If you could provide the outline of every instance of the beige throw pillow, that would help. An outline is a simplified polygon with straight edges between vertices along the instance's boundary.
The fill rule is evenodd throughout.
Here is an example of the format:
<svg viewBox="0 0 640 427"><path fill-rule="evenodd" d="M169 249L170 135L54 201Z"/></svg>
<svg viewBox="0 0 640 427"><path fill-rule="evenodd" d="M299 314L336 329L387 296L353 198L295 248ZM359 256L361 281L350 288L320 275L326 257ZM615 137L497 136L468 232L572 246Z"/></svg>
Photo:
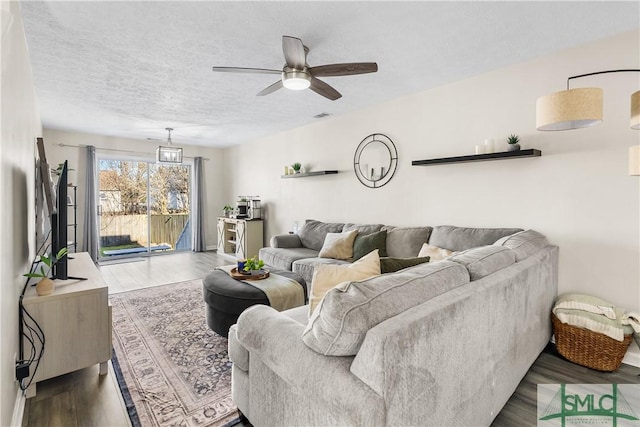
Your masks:
<svg viewBox="0 0 640 427"><path fill-rule="evenodd" d="M352 258L353 254L353 244L358 232L357 230L341 233L327 233L322 247L318 256L324 258L330 258L344 260Z"/></svg>
<svg viewBox="0 0 640 427"><path fill-rule="evenodd" d="M429 256L431 262L439 261L444 259L452 255L453 253L452 251L442 248L424 243L417 257L424 257Z"/></svg>
<svg viewBox="0 0 640 427"><path fill-rule="evenodd" d="M311 287L311 294L309 300L309 315L311 315L324 296L329 290L342 283L367 279L381 274L380 269L380 260L378 250L375 250L353 263L345 265L319 264L315 267Z"/></svg>

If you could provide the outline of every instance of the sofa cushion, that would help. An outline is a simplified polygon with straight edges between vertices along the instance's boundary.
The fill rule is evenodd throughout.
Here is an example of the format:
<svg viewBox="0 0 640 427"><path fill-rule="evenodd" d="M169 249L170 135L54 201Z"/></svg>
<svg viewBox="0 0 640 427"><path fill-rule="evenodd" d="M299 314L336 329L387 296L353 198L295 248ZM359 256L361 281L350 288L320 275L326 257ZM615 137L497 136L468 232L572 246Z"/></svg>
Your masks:
<svg viewBox="0 0 640 427"><path fill-rule="evenodd" d="M304 247L318 251L322 248L327 233L341 233L343 228L344 223L325 223L320 221L307 219L302 228L298 231L298 235Z"/></svg>
<svg viewBox="0 0 640 427"><path fill-rule="evenodd" d="M292 265L295 260L307 258L317 257L319 252L315 250L307 248L274 248L267 247L259 249L259 259L263 260L266 265L279 269L292 271Z"/></svg>
<svg viewBox="0 0 640 427"><path fill-rule="evenodd" d="M356 280L361 280L380 275L380 261L378 251L375 250L354 263L343 265L338 265L320 264L316 266L312 279L311 292L309 300L309 313L311 314L327 292L336 286L344 282Z"/></svg>
<svg viewBox="0 0 640 427"><path fill-rule="evenodd" d="M495 242L494 245L510 248L514 252L517 263L518 262L530 256L549 244L545 236L533 230L526 230L502 238Z"/></svg>
<svg viewBox="0 0 640 427"><path fill-rule="evenodd" d="M518 228L474 228L460 227L444 225L434 227L428 243L431 245L447 249L453 251L462 251L471 248L493 244L501 238L523 230Z"/></svg>
<svg viewBox="0 0 640 427"><path fill-rule="evenodd" d="M319 253L319 257L345 260L353 258L353 249L354 241L358 233L356 229L348 232L336 233L327 233L325 239L324 243Z"/></svg>
<svg viewBox="0 0 640 427"><path fill-rule="evenodd" d="M421 303L461 285L469 282L469 272L461 265L447 260L432 264L427 263L393 274L382 275L359 282L346 282L328 291L311 317L302 337L305 344L315 351L324 355L345 356L355 355L360 347L368 330L380 323Z"/></svg>
<svg viewBox="0 0 640 427"><path fill-rule="evenodd" d="M303 277L310 288L315 267L320 264L338 265L342 265L349 264L349 261L333 259L331 258L322 258L314 257L312 258L306 258L297 260L293 262L292 267L292 271Z"/></svg>
<svg viewBox="0 0 640 427"><path fill-rule="evenodd" d="M357 230L359 236L363 235L367 235L376 232L380 231L384 225L382 224L361 224L345 223L342 231L344 232L348 231Z"/></svg>
<svg viewBox="0 0 640 427"><path fill-rule="evenodd" d="M415 266L420 264L429 262L431 257L425 256L427 257L403 258L385 257L381 257L380 260L381 273L383 274L396 272L403 269Z"/></svg>
<svg viewBox="0 0 640 427"><path fill-rule="evenodd" d="M447 258L453 254L453 252L449 250L431 245L425 242L420 250L417 257L423 257L427 256L430 257L431 262L439 261Z"/></svg>
<svg viewBox="0 0 640 427"><path fill-rule="evenodd" d="M470 249L460 252L448 258L448 260L463 265L469 272L470 277L472 281L478 280L499 270L507 267L515 263L515 254L510 249L498 246L489 245Z"/></svg>
<svg viewBox="0 0 640 427"><path fill-rule="evenodd" d="M387 257L386 246L387 230L383 230L381 231L375 232L365 235L358 235L355 239L353 246L353 257L354 261L359 259L376 249L378 249L380 257Z"/></svg>
<svg viewBox="0 0 640 427"><path fill-rule="evenodd" d="M423 244L428 242L432 231L432 227L398 227L386 226L382 229L387 231L387 255L391 257L408 258L417 256Z"/></svg>

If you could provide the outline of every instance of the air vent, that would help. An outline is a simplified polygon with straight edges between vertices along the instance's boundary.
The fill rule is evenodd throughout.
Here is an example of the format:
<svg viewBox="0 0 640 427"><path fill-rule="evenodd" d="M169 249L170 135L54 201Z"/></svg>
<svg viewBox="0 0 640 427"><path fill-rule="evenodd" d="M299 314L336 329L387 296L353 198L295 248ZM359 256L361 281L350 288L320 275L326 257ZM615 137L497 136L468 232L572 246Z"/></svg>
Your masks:
<svg viewBox="0 0 640 427"><path fill-rule="evenodd" d="M317 118L322 118L327 117L331 115L332 114L324 112L319 114L318 114L312 117Z"/></svg>

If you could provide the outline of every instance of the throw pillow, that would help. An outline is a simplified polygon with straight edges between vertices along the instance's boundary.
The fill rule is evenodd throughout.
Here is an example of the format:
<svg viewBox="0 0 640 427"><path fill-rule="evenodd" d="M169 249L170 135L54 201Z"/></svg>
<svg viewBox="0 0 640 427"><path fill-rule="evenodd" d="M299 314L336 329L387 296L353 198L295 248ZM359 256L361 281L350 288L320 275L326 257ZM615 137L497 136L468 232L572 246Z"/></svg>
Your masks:
<svg viewBox="0 0 640 427"><path fill-rule="evenodd" d="M352 258L353 254L353 244L358 232L354 230L344 233L327 233L322 247L318 256L322 258L331 258L344 260Z"/></svg>
<svg viewBox="0 0 640 427"><path fill-rule="evenodd" d="M417 257L422 257L429 256L432 262L442 260L452 255L453 253L452 251L425 243L422 247Z"/></svg>
<svg viewBox="0 0 640 427"><path fill-rule="evenodd" d="M387 230L380 231L365 235L358 235L354 241L353 250L353 257L354 261L359 259L378 248L380 257L387 257L386 246L386 242Z"/></svg>
<svg viewBox="0 0 640 427"><path fill-rule="evenodd" d="M377 249L352 264L344 265L320 264L315 267L312 280L311 289L311 294L309 300L309 315L311 315L326 293L331 289L344 282L361 280L380 275L380 260Z"/></svg>
<svg viewBox="0 0 640 427"><path fill-rule="evenodd" d="M381 273L383 274L387 273L391 273L410 267L424 263L428 263L431 257L427 256L426 257L408 258L380 257L380 261Z"/></svg>

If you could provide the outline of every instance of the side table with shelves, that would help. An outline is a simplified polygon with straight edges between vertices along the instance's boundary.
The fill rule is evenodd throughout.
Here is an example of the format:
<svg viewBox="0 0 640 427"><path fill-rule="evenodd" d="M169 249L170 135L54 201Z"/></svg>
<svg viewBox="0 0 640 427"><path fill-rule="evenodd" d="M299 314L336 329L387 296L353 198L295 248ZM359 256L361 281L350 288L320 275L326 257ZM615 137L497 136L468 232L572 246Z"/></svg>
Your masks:
<svg viewBox="0 0 640 427"><path fill-rule="evenodd" d="M219 254L232 256L238 259L244 259L253 257L258 255L259 249L263 247L263 220L259 219L238 219L222 217L218 217L217 225L218 239L217 250Z"/></svg>
<svg viewBox="0 0 640 427"><path fill-rule="evenodd" d="M75 276L83 277L87 280L55 280L56 286L52 294L38 297L33 286L29 286L23 299L23 307L38 323L42 329L45 337L45 350L30 387L26 390L28 398L36 395L36 383L51 378L85 368L95 364L100 364L100 375L107 374L107 362L111 359L112 339L112 315L108 297L108 286L87 252L70 254L68 264L69 272ZM25 349L31 348L29 342L24 339ZM37 343L36 351L40 351L40 344ZM30 377L24 380L29 382Z"/></svg>

